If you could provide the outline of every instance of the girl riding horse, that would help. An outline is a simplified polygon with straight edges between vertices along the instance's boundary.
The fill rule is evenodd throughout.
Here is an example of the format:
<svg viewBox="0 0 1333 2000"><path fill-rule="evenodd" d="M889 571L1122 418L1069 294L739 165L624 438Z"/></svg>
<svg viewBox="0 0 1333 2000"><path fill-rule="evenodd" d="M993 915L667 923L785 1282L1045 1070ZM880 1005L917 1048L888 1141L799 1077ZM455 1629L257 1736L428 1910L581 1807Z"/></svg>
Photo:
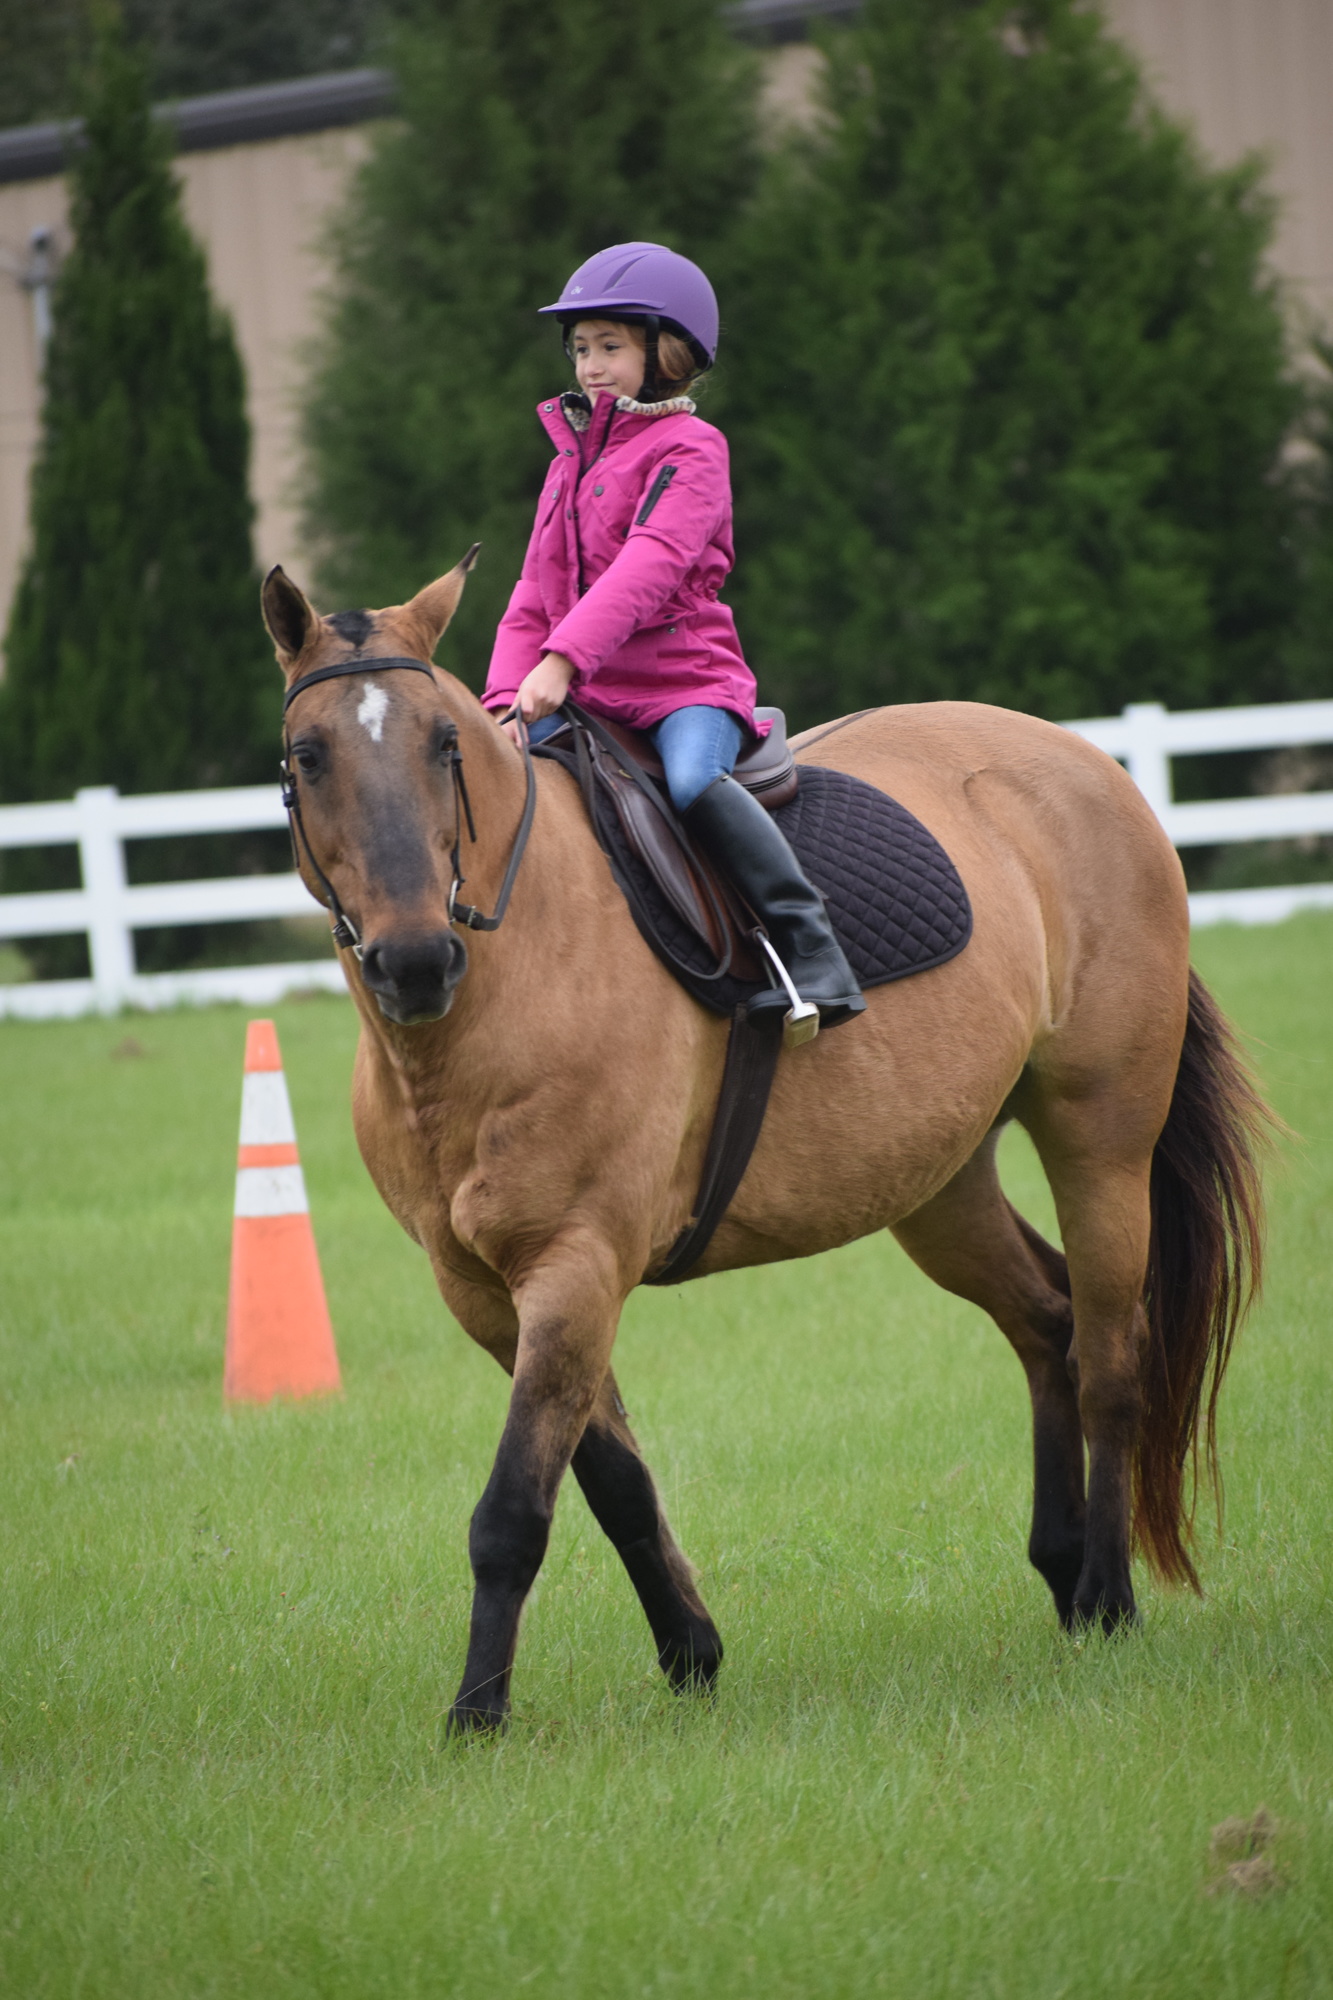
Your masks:
<svg viewBox="0 0 1333 2000"><path fill-rule="evenodd" d="M540 404L538 414L555 448L523 569L499 626L484 701L495 712L518 708L536 742L560 725L555 713L571 692L593 714L648 733L663 764L672 801L694 839L737 890L767 932L803 1000L818 1007L825 1028L864 1011L864 1001L817 892L772 816L730 775L747 733L756 734L754 677L743 658L732 614L717 598L733 563L728 455L724 436L700 418L689 391L716 356L719 320L714 289L697 265L660 245L630 242L603 251L578 268L555 303L540 310L560 320L580 388Z"/></svg>

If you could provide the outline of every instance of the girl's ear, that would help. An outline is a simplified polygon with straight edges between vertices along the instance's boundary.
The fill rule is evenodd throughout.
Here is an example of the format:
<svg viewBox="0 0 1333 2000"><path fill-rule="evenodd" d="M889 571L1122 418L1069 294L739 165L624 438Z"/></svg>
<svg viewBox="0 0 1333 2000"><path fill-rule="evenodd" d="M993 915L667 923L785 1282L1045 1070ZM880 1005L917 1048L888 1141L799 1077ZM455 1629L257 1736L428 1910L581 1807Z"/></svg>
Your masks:
<svg viewBox="0 0 1333 2000"><path fill-rule="evenodd" d="M265 577L261 592L261 606L265 624L274 642L280 665L287 670L301 653L321 621L301 590L291 580L280 566L274 566Z"/></svg>
<svg viewBox="0 0 1333 2000"><path fill-rule="evenodd" d="M429 659L456 611L467 577L476 561L481 545L473 545L453 569L427 586L398 610L398 616L422 656Z"/></svg>

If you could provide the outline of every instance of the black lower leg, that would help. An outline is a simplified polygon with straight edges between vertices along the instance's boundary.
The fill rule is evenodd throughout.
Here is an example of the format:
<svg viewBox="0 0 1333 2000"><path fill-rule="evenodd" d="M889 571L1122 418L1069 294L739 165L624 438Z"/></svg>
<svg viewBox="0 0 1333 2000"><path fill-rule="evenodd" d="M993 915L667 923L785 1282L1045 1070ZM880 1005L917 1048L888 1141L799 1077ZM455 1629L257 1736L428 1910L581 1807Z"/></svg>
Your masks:
<svg viewBox="0 0 1333 2000"><path fill-rule="evenodd" d="M1140 1622L1130 1575L1129 1548L1130 1483L1128 1448L1095 1444L1091 1450L1088 1491L1088 1528L1084 1564L1075 1592L1073 1621L1077 1626L1099 1625L1107 1637Z"/></svg>
<svg viewBox="0 0 1333 2000"><path fill-rule="evenodd" d="M499 1728L508 1714L510 1680L523 1604L540 1567L549 1537L551 1511L534 1491L534 1485L502 1456L473 1515L469 1535L469 1550L475 1583L468 1653L462 1681L450 1713L451 1732Z"/></svg>
<svg viewBox="0 0 1333 2000"><path fill-rule="evenodd" d="M1076 1389L1067 1363L1073 1336L1073 1314L1067 1299L1061 1299L1040 1316L1042 1345L1039 1357L1029 1358L1027 1368L1033 1415L1034 1493L1029 1559L1050 1587L1061 1624L1068 1630L1073 1623L1075 1594L1085 1557L1086 1510L1083 1436Z"/></svg>
<svg viewBox="0 0 1333 2000"><path fill-rule="evenodd" d="M1085 1514L1082 1435L1072 1395L1043 1394L1040 1384L1033 1386L1034 1498L1028 1558L1050 1588L1061 1624L1069 1629L1073 1623L1075 1593L1085 1558Z"/></svg>
<svg viewBox="0 0 1333 2000"><path fill-rule="evenodd" d="M656 1644L659 1663L677 1690L709 1690L714 1685L722 1656L722 1642L693 1585L688 1566L667 1529L649 1472L631 1442L608 1427L590 1423L572 1460L573 1469L596 1520L617 1550L642 1604Z"/></svg>

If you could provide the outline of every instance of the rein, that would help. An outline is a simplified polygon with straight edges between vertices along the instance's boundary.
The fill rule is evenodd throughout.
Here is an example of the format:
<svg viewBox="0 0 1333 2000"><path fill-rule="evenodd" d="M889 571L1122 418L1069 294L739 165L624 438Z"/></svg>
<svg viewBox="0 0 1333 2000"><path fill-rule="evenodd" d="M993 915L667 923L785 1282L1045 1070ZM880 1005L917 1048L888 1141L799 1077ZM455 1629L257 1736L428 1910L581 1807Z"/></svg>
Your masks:
<svg viewBox="0 0 1333 2000"><path fill-rule="evenodd" d="M333 920L332 941L340 948L351 948L359 961L363 955L362 938L313 853L301 814L298 777L291 763L290 734L286 731L285 715L298 695L315 684L337 677L371 674L387 670L413 670L424 674L436 685L434 667L423 661L406 655L342 660L307 673L294 681L284 696L284 753L281 764L281 798L288 817L294 855L299 870L302 848L321 887ZM525 762L525 803L493 915L487 916L475 906L457 899L466 878L461 869L462 822L465 820L470 841L475 845L477 834L465 778L456 725L449 723L449 764L454 785L455 832L450 854L452 881L449 895L449 923L458 922L468 929L495 931L505 916L533 823L536 795L533 763L524 719L515 710L514 717Z"/></svg>

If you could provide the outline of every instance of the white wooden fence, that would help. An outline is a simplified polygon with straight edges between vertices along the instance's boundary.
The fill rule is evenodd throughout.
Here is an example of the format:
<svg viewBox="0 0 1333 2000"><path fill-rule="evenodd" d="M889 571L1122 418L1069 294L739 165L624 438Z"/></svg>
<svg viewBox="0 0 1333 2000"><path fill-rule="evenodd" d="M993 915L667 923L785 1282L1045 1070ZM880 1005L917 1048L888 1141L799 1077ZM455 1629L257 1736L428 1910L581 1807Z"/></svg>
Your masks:
<svg viewBox="0 0 1333 2000"><path fill-rule="evenodd" d="M331 944L328 959L166 974L141 975L135 969L133 933L138 928L316 915L317 907L295 873L130 886L125 876L124 841L284 827L285 817L276 785L123 798L109 786L81 790L72 801L0 807L0 848L77 846L83 886L76 890L0 896L0 940L82 932L88 939L92 978L0 985L0 1015L46 1018L224 1000L264 1007L294 989L346 990ZM1076 722L1068 727L1124 762L1178 847L1333 835L1333 790L1181 804L1172 802L1172 756L1333 744L1333 700L1217 710L1169 712L1158 704L1133 704L1118 717ZM1277 922L1303 907L1333 908L1333 883L1201 893L1189 899L1194 924Z"/></svg>
<svg viewBox="0 0 1333 2000"><path fill-rule="evenodd" d="M82 883L78 890L0 896L0 940L83 932L87 936L92 977L85 979L0 985L0 1015L45 1018L114 1011L126 1004L155 1010L184 1002L231 1000L264 1007L294 989L347 990L330 942L327 960L148 975L135 971L133 934L138 928L317 915L317 908L296 872L134 886L126 882L124 841L285 827L286 817L276 785L232 789L123 797L112 787L84 788L71 801L0 807L0 848L78 846Z"/></svg>
<svg viewBox="0 0 1333 2000"><path fill-rule="evenodd" d="M1124 762L1177 848L1333 835L1333 791L1287 793L1176 804L1172 797L1171 758L1185 755L1333 744L1333 700L1219 709L1170 712L1158 703L1130 704L1119 717L1070 723L1069 728ZM1262 924L1280 921L1302 908L1333 908L1333 882L1295 886L1200 892L1190 897L1191 920L1196 926L1224 922Z"/></svg>

